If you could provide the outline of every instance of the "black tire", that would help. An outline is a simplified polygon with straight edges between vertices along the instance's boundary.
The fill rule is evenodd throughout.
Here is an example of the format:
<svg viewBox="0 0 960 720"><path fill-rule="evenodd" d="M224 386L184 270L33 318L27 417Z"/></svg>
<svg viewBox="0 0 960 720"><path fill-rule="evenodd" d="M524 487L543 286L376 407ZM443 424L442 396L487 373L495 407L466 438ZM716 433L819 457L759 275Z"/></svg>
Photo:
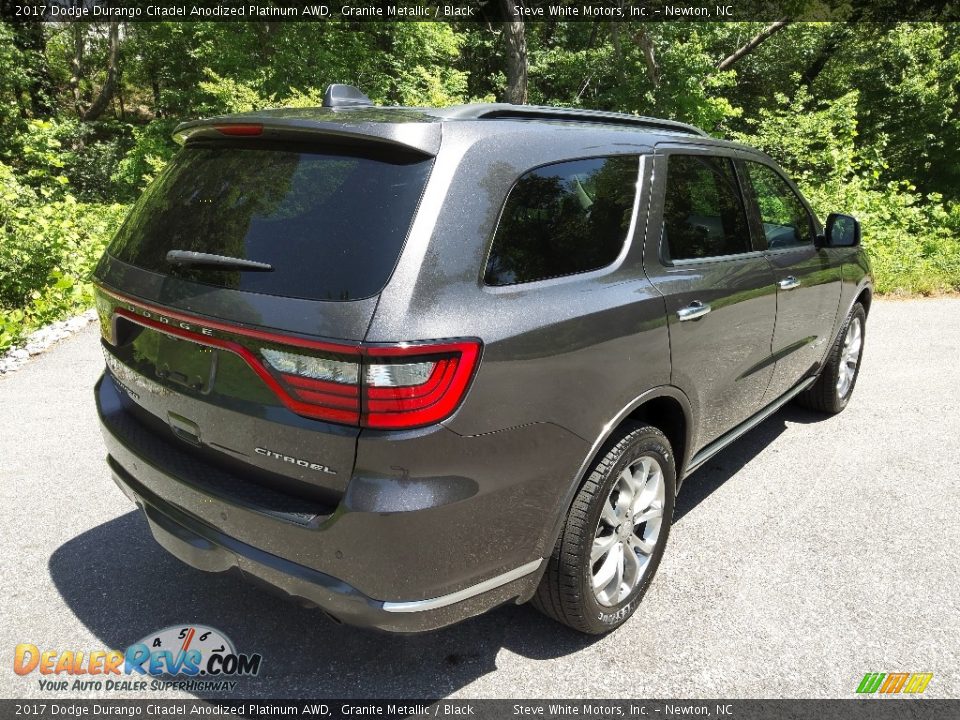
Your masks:
<svg viewBox="0 0 960 720"><path fill-rule="evenodd" d="M676 468L670 443L661 431L654 427L637 423L628 423L609 441L575 497L532 603L542 613L567 626L586 634L602 634L619 627L634 613L656 572L666 546L672 519L676 489ZM637 586L616 605L606 606L599 603L592 586L593 567L590 558L591 550L604 507L621 472L643 456L652 456L659 463L664 483L663 510L659 534Z"/></svg>
<svg viewBox="0 0 960 720"><path fill-rule="evenodd" d="M808 389L796 396L796 403L809 409L830 414L839 413L847 406L857 382L864 347L866 323L866 313L864 307L856 302L843 325L828 356L816 382ZM860 343L853 379L845 393L841 395L838 391L838 383L843 362L844 343L851 323L859 320L861 330Z"/></svg>

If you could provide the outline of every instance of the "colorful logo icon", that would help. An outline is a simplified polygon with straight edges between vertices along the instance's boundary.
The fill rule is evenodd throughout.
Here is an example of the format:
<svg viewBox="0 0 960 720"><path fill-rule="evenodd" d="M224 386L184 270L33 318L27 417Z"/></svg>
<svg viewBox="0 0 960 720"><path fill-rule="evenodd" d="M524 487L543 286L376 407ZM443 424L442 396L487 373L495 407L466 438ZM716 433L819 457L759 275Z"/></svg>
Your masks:
<svg viewBox="0 0 960 720"><path fill-rule="evenodd" d="M920 694L924 692L933 677L933 673L866 673L855 691L860 694L872 694L878 692L882 694Z"/></svg>

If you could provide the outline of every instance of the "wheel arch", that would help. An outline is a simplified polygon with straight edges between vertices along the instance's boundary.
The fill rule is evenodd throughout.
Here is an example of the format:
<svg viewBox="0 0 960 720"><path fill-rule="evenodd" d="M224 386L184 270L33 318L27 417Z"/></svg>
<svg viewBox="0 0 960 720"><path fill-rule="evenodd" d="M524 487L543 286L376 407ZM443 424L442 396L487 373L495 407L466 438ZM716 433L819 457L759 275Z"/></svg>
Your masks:
<svg viewBox="0 0 960 720"><path fill-rule="evenodd" d="M550 534L544 540L544 551L548 556L557 540L565 518L576 494L597 458L607 451L608 443L625 422L632 421L644 422L660 429L670 441L675 458L678 492L691 454L691 441L694 418L690 403L686 395L676 386L659 386L644 392L625 406L606 423L585 457L558 508Z"/></svg>
<svg viewBox="0 0 960 720"><path fill-rule="evenodd" d="M694 424L693 412L688 397L680 388L669 384L652 388L642 393L625 406L605 424L579 469L570 494L570 500L584 480L586 471L606 447L608 442L627 421L643 422L659 429L667 436L674 453L679 486L679 482L691 456L691 443Z"/></svg>
<svg viewBox="0 0 960 720"><path fill-rule="evenodd" d="M858 292L853 304L861 304L864 308L865 314L869 316L873 293L872 288L868 285L864 285Z"/></svg>
<svg viewBox="0 0 960 720"><path fill-rule="evenodd" d="M677 391L683 400L673 393L666 393L651 397L643 401L624 417L617 427L628 421L635 421L654 426L663 432L669 441L673 450L677 474L677 489L679 489L684 470L689 459L687 453L691 440L689 430L691 426L690 412L686 397ZM609 435L616 434L616 427Z"/></svg>

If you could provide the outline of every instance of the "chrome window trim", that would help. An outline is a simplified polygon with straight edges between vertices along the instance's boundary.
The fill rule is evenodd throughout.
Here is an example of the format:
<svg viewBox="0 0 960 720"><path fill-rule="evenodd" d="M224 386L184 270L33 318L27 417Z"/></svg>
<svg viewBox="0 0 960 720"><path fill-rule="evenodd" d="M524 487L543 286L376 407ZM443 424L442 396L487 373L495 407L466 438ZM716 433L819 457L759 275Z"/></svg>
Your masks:
<svg viewBox="0 0 960 720"><path fill-rule="evenodd" d="M775 256L806 249L818 249L813 242L806 242L801 244L800 243L784 247L780 247L766 250L766 253L771 256Z"/></svg>
<svg viewBox="0 0 960 720"><path fill-rule="evenodd" d="M639 214L639 206L643 188L643 178L646 154L638 154L638 167L633 204L631 210L631 217L621 250L615 259L609 264L600 268L545 279L502 285L488 285L485 280L486 269L503 213L516 183L512 186L505 199L483 263L481 279L481 285L483 290L492 294L500 294L538 289L564 283L594 279L614 273L621 268L629 254L633 241ZM518 180L534 170L579 160L600 159L608 159L623 156L614 154L560 161L541 166L525 171ZM625 154L632 157L632 152Z"/></svg>
<svg viewBox="0 0 960 720"><path fill-rule="evenodd" d="M764 250L752 250L747 252L725 255L721 255L698 258L686 258L674 260L664 264L664 268L684 268L701 264L709 264L721 262L744 260L764 256L768 252Z"/></svg>

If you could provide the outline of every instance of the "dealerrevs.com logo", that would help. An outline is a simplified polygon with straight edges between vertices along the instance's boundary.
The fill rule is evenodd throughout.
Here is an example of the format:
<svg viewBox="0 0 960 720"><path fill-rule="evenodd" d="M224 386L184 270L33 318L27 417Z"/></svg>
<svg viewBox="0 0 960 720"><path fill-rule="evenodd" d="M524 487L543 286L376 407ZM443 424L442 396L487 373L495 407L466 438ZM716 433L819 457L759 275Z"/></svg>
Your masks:
<svg viewBox="0 0 960 720"><path fill-rule="evenodd" d="M20 676L39 675L39 689L46 692L67 691L137 691L171 689L218 691L233 691L239 678L255 676L260 672L262 657L259 653L250 654L238 653L232 641L223 633L211 627L185 624L166 628L146 636L123 651L102 649L74 650L42 649L31 643L17 644L14 656L14 671Z"/></svg>

